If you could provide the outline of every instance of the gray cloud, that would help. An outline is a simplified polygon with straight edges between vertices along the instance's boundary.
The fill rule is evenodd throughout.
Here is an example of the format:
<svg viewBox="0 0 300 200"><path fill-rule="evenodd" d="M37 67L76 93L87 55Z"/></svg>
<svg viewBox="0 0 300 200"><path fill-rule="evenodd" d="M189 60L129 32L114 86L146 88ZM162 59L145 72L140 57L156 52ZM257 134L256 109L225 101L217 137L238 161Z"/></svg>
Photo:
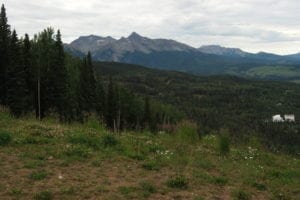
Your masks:
<svg viewBox="0 0 300 200"><path fill-rule="evenodd" d="M6 6L8 12L9 22L21 34L28 33L31 35L40 31L47 26L51 26L61 29L65 41L69 42L82 35L95 34L104 36L109 35L117 38L128 35L133 31L137 32L148 37L159 38L169 38L178 40L189 44L196 47L208 44L219 44L232 47L239 47L249 51L267 51L284 54L292 53L300 51L300 0L294 0L214 0L95 0L42 0L1 0Z"/></svg>

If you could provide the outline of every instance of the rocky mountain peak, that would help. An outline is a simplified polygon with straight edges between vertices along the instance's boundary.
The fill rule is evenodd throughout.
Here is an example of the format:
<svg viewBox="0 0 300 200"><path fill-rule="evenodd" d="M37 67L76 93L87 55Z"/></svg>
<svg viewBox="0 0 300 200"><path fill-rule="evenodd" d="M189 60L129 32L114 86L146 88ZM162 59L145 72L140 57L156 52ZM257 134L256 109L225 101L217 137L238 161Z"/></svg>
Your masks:
<svg viewBox="0 0 300 200"><path fill-rule="evenodd" d="M144 37L135 32L132 32L128 37L129 40L139 40L144 38Z"/></svg>

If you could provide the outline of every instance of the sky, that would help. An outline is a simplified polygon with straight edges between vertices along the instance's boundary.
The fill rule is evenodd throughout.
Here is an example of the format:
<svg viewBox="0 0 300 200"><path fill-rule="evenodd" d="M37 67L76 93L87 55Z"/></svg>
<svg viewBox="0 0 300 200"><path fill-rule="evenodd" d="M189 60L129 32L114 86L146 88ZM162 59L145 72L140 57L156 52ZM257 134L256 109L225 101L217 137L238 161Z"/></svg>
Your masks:
<svg viewBox="0 0 300 200"><path fill-rule="evenodd" d="M50 26L61 30L64 42L68 43L81 36L88 35L111 36L116 38L127 37L133 31L150 38L161 38L172 39L197 47L214 44L230 47L236 47L251 52L265 51L280 54L290 54L300 52L300 0L0 0L6 6L9 23L21 35L27 33L32 35Z"/></svg>

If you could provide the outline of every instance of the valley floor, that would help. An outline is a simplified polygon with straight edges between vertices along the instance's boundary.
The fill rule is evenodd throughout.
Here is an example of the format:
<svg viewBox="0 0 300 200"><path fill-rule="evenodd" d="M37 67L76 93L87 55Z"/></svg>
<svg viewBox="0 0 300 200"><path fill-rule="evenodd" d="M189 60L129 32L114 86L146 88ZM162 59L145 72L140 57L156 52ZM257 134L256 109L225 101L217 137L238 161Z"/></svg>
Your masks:
<svg viewBox="0 0 300 200"><path fill-rule="evenodd" d="M0 112L0 199L35 199L39 200L56 199L105 199L109 200L118 199L189 199L193 200L210 199L300 199L300 162L298 158L279 153L275 154L265 151L257 141L253 140L247 145L231 145L231 152L226 156L221 156L217 148L218 144L217 137L212 135L204 137L197 142L180 140L176 136L163 133L155 135L146 132L140 133L131 132L119 134L108 133L94 119L83 125L79 124L61 125L50 119L40 122L33 119L13 119L5 112ZM12 139L5 139L4 135L10 135Z"/></svg>

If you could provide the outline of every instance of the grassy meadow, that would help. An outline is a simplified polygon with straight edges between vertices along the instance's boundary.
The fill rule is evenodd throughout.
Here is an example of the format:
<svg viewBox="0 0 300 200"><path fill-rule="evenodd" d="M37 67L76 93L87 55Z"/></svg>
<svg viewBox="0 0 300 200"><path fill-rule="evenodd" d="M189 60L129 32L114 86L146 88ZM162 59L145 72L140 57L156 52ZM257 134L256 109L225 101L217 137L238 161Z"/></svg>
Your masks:
<svg viewBox="0 0 300 200"><path fill-rule="evenodd" d="M133 132L111 133L101 126L97 120L92 119L85 124L74 124L63 125L50 118L40 122L31 117L20 119L12 119L6 111L0 111L0 199L31 199L40 200L63 199L105 199L109 200L118 199L189 199L193 200L214 199L234 199L238 200L259 199L269 199L280 200L300 198L300 162L299 158L280 153L269 152L261 146L259 140L253 138L244 144L234 144L227 135L226 130L222 130L221 138L213 134L199 137L195 126L188 122L183 122L174 133L170 134L162 132L155 133L145 132Z"/></svg>

